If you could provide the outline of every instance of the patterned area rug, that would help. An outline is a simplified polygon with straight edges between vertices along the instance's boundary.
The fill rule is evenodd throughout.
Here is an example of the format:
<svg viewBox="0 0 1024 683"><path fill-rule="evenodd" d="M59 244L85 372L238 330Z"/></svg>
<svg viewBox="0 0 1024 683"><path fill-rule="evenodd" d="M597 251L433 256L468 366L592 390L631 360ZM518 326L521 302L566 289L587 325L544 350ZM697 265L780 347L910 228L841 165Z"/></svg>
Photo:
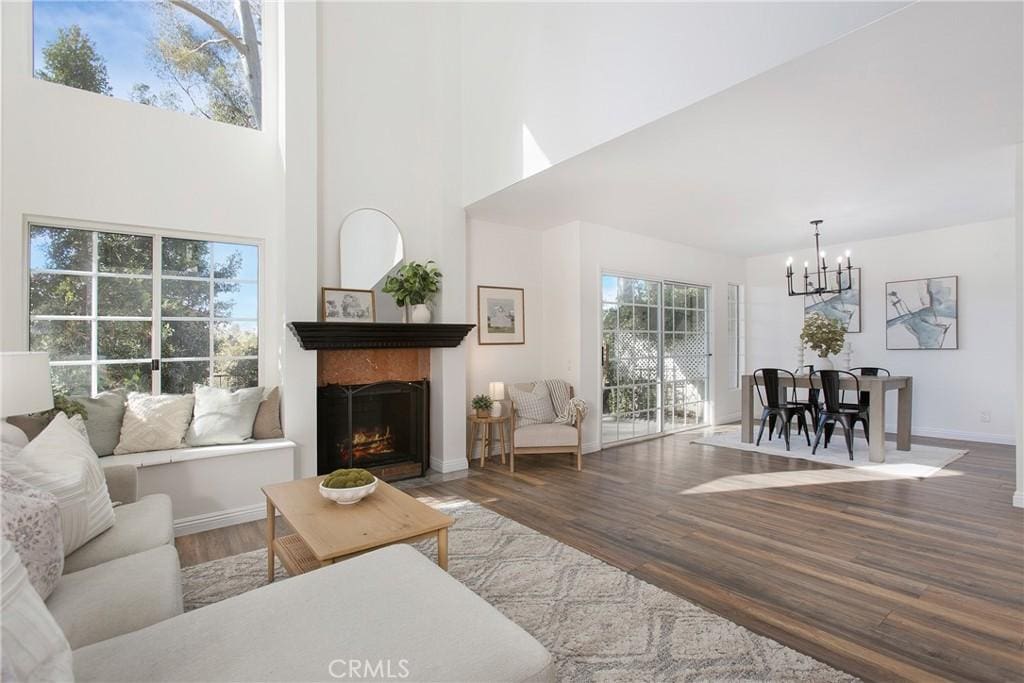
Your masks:
<svg viewBox="0 0 1024 683"><path fill-rule="evenodd" d="M857 469L861 474L883 478L926 478L940 473L946 466L967 454L968 450L946 448L917 443L913 443L910 451L897 450L895 441L885 441L885 463L872 463L869 458L869 446L861 436L859 427L853 442L853 461L849 457L841 427L837 427L829 447L825 449L821 443L816 454L812 454L803 434L797 436L795 426L792 430L790 451L786 451L784 440L776 435L770 441L766 429L760 445L742 442L739 426L727 426L715 429L714 433L694 440L696 444L718 446L828 464ZM754 434L756 440L758 429L756 423Z"/></svg>
<svg viewBox="0 0 1024 683"><path fill-rule="evenodd" d="M452 575L538 639L555 657L559 681L785 681L851 681L855 679L813 659L737 625L575 549L476 504L463 502L440 506L457 520L449 534L449 568ZM183 569L185 609L192 610L264 585L267 559L263 549ZM426 541L413 545L430 558L436 558L436 542ZM288 576L279 565L278 577Z"/></svg>

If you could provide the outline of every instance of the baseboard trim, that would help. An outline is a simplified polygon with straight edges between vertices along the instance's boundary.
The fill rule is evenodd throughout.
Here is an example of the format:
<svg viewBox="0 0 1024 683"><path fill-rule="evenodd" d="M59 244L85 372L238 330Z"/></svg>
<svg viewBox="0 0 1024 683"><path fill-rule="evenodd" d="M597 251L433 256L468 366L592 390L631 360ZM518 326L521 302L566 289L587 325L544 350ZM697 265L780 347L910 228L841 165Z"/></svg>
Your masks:
<svg viewBox="0 0 1024 683"><path fill-rule="evenodd" d="M468 463L464 457L454 460L445 460L441 458L437 458L431 457L429 463L428 468L440 473L450 473L468 469Z"/></svg>
<svg viewBox="0 0 1024 683"><path fill-rule="evenodd" d="M1024 490L1016 491L1012 499L1012 503L1014 507L1024 508Z"/></svg>
<svg viewBox="0 0 1024 683"><path fill-rule="evenodd" d="M918 436L940 438L955 440L997 444L1002 445L1013 445L1017 442L1015 435L996 434L983 432L975 432L913 426L911 435ZM896 424L886 424L886 433L895 434L896 430Z"/></svg>
<svg viewBox="0 0 1024 683"><path fill-rule="evenodd" d="M199 515L179 519L174 521L174 533L175 537L191 534L262 519L266 518L266 507L264 503Z"/></svg>

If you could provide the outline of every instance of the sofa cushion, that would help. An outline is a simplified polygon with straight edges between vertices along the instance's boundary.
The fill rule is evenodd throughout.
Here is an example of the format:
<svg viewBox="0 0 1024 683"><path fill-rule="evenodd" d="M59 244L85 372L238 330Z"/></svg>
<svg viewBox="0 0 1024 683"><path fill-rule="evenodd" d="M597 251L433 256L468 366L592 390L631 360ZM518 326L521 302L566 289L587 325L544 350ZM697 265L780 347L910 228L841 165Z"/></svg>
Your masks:
<svg viewBox="0 0 1024 683"><path fill-rule="evenodd" d="M174 538L171 500L166 494L153 494L144 497L134 503L119 506L114 509L115 521L114 525L65 558L64 573L77 572L109 561L172 543Z"/></svg>
<svg viewBox="0 0 1024 683"><path fill-rule="evenodd" d="M526 681L553 680L552 658L535 639L416 550L397 544L296 577L278 582L202 608L148 628L78 650L73 654L76 681L331 681L332 661L335 673L348 673L348 660L384 662L396 677L404 666L411 681Z"/></svg>
<svg viewBox="0 0 1024 683"><path fill-rule="evenodd" d="M61 575L64 563L60 509L56 498L51 494L31 486L5 472L0 472L0 481L3 536L14 546L27 572L32 585L43 599L51 593Z"/></svg>
<svg viewBox="0 0 1024 683"><path fill-rule="evenodd" d="M142 393L132 392L128 397L118 445L114 448L114 454L122 454L179 448L183 445L183 439L191 419L194 402L194 395L178 395L164 394L156 396Z"/></svg>
<svg viewBox="0 0 1024 683"><path fill-rule="evenodd" d="M265 398L260 404L253 425L253 438L257 440L279 438L283 439L284 435L280 419L280 392L278 387L274 387L267 394Z"/></svg>
<svg viewBox="0 0 1024 683"><path fill-rule="evenodd" d="M77 430L63 413L58 413L42 433L21 450L13 459L4 455L2 468L30 485L55 495L60 507L64 554L69 554L113 524L114 514L102 468L86 437Z"/></svg>
<svg viewBox="0 0 1024 683"><path fill-rule="evenodd" d="M178 554L172 545L163 546L125 557L63 576L57 587L45 603L74 649L133 632L182 613L182 595ZM135 653L124 653L129 658Z"/></svg>
<svg viewBox="0 0 1024 683"><path fill-rule="evenodd" d="M196 386L195 391L195 402L193 418L186 435L186 443L190 446L202 446L241 443L252 438L254 420L263 397L263 389L259 387L243 388L235 391L207 386Z"/></svg>
<svg viewBox="0 0 1024 683"><path fill-rule="evenodd" d="M516 448L562 446L575 446L578 442L577 428L568 425L558 424L536 424L517 428L513 437Z"/></svg>
<svg viewBox="0 0 1024 683"><path fill-rule="evenodd" d="M85 425L90 443L97 455L101 457L111 455L119 442L122 423L125 411L126 393L122 390L100 392L96 397L80 396L70 397L86 409L86 418Z"/></svg>
<svg viewBox="0 0 1024 683"><path fill-rule="evenodd" d="M0 676L6 681L72 681L72 655L66 638L31 583L14 547L5 539L0 538L0 578L2 613L2 628L0 656Z"/></svg>
<svg viewBox="0 0 1024 683"><path fill-rule="evenodd" d="M553 423L556 417L548 388L544 381L535 382L532 386L520 384L512 385L509 389L509 396L513 400L516 412L516 423L523 426L544 423Z"/></svg>

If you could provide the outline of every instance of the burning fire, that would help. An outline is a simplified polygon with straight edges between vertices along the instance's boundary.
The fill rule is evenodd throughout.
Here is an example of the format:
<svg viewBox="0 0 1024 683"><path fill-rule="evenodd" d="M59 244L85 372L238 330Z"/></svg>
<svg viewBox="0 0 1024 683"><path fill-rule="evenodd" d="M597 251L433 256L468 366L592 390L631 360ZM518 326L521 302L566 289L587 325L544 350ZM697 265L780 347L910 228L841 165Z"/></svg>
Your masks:
<svg viewBox="0 0 1024 683"><path fill-rule="evenodd" d="M354 433L351 453L355 460L375 455L380 455L395 452L395 441L389 427L384 428L376 427L371 430L359 430ZM342 458L347 458L350 454L349 448L342 448Z"/></svg>

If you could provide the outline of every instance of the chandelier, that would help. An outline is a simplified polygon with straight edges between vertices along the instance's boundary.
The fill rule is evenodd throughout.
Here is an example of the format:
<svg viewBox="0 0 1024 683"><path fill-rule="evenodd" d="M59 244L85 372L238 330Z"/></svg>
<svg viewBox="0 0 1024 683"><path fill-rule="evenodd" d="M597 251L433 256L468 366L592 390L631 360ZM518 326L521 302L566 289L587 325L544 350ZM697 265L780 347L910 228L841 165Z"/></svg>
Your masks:
<svg viewBox="0 0 1024 683"><path fill-rule="evenodd" d="M846 262L845 268L846 276L844 281L843 272L844 268L842 256L837 257L834 274L834 286L829 286L830 271L828 266L826 252L820 248L820 237L819 226L823 221L819 219L810 222L814 227L815 250L820 259L813 273L809 272L809 262L804 261L803 280L803 286L798 289L794 288L793 258L789 257L786 263L787 271L788 296L803 296L833 294L837 294L852 289L852 268L849 249L845 252Z"/></svg>

